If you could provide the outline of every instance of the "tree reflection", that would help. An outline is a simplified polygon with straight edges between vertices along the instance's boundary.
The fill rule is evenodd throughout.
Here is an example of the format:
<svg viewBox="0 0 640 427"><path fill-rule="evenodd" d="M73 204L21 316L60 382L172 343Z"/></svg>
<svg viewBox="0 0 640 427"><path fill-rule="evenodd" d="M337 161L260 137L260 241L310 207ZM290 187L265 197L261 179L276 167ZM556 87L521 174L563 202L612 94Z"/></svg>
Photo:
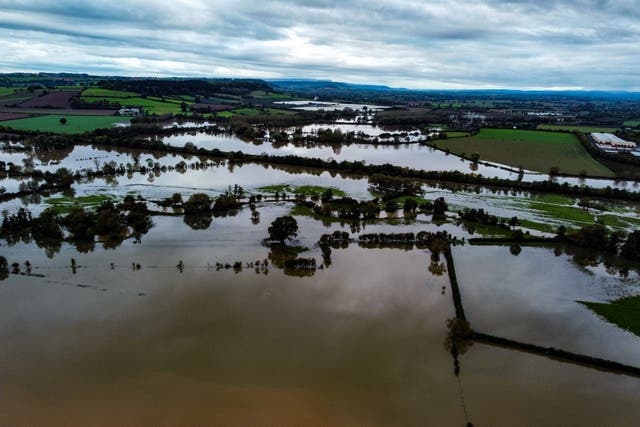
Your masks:
<svg viewBox="0 0 640 427"><path fill-rule="evenodd" d="M212 222L213 217L209 214L188 214L183 217L184 223L192 229L195 230L203 230L208 229Z"/></svg>

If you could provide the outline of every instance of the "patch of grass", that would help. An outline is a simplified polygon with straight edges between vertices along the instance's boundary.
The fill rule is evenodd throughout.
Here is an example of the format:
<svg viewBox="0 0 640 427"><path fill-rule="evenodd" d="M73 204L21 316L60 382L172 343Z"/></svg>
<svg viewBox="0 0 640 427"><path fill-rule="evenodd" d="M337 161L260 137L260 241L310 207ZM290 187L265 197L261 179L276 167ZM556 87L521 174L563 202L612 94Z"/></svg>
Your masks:
<svg viewBox="0 0 640 427"><path fill-rule="evenodd" d="M0 97L5 96L11 95L17 91L18 89L19 88L9 87L0 87Z"/></svg>
<svg viewBox="0 0 640 427"><path fill-rule="evenodd" d="M605 127L599 127L583 126L575 125L577 126L567 125L539 125L536 129L545 130L560 130L572 132L573 131L579 131L585 133L599 132L608 133L616 132L617 128Z"/></svg>
<svg viewBox="0 0 640 427"><path fill-rule="evenodd" d="M428 202L428 200L424 198L418 196L402 195L404 196L400 196L393 199L392 200L397 203L402 207L406 200L411 199L415 201L419 204L423 203Z"/></svg>
<svg viewBox="0 0 640 427"><path fill-rule="evenodd" d="M508 229L502 227L482 224L469 222L464 222L466 230L470 232L473 231L472 235L473 234L477 234L484 237L502 237L507 238L512 236L512 231Z"/></svg>
<svg viewBox="0 0 640 427"><path fill-rule="evenodd" d="M606 225L614 228L627 229L635 229L640 227L640 218L636 218L625 216L620 216L613 214L598 215L598 220Z"/></svg>
<svg viewBox="0 0 640 427"><path fill-rule="evenodd" d="M586 224L593 223L594 219L594 215L578 207L541 202L529 201L529 208L538 211L551 218L558 220L564 220L577 223Z"/></svg>
<svg viewBox="0 0 640 427"><path fill-rule="evenodd" d="M308 251L309 249L308 247L300 246L285 246L284 249L285 252L293 255L297 255L304 252Z"/></svg>
<svg viewBox="0 0 640 427"><path fill-rule="evenodd" d="M608 303L601 303L578 301L603 318L608 322L613 324L640 337L640 296L634 296L619 299Z"/></svg>
<svg viewBox="0 0 640 427"><path fill-rule="evenodd" d="M296 194L301 194L307 196L321 196L325 191L330 189L335 197L343 197L347 194L345 192L337 188L333 187L327 187L306 185L304 186L295 187L292 191Z"/></svg>
<svg viewBox="0 0 640 427"><path fill-rule="evenodd" d="M550 224L546 222L541 222L533 221L525 219L519 219L520 225L523 228L544 232L549 233L557 233L557 226Z"/></svg>
<svg viewBox="0 0 640 427"><path fill-rule="evenodd" d="M101 194L99 195L82 196L77 198L71 197L54 197L45 199L44 202L50 205L59 213L68 213L73 207L82 207L88 209L94 209L101 205L104 201L114 201L116 197L106 194Z"/></svg>
<svg viewBox="0 0 640 427"><path fill-rule="evenodd" d="M278 93L261 91L257 90L258 91L253 91L250 93L254 98L275 99L289 99L292 97L288 94Z"/></svg>
<svg viewBox="0 0 640 427"><path fill-rule="evenodd" d="M542 202L549 203L562 204L572 206L576 200L573 198L557 194L541 194L543 195L538 195L533 198L533 200L541 201Z"/></svg>
<svg viewBox="0 0 640 427"><path fill-rule="evenodd" d="M480 160L496 162L516 167L522 166L526 169L546 173L554 166L558 166L561 172L579 175L583 170L588 175L613 177L615 173L591 157L573 134L567 133L505 129L481 129L477 135L465 138L457 138L431 141L441 149L448 149L452 152L458 154L464 153L468 156L475 152L480 153Z"/></svg>
<svg viewBox="0 0 640 427"><path fill-rule="evenodd" d="M290 211L290 215L295 216L310 217L314 217L315 215L311 208L305 206L295 205Z"/></svg>
<svg viewBox="0 0 640 427"><path fill-rule="evenodd" d="M640 126L640 120L627 120L629 121L624 121L623 125L626 126L631 127L635 127Z"/></svg>
<svg viewBox="0 0 640 427"><path fill-rule="evenodd" d="M48 115L12 120L2 121L2 126L4 126L19 130L50 132L65 134L77 134L86 132L101 128L111 127L116 123L128 121L130 117L117 116L62 115L53 114ZM64 118L68 121L64 125L60 123L60 118Z"/></svg>
<svg viewBox="0 0 640 427"><path fill-rule="evenodd" d="M232 112L228 111L225 111L216 113L216 114L217 117L230 118L234 115Z"/></svg>
<svg viewBox="0 0 640 427"><path fill-rule="evenodd" d="M253 108L237 108L239 109L232 110L232 113L240 115L249 116L253 116L263 114L261 110Z"/></svg>
<svg viewBox="0 0 640 427"><path fill-rule="evenodd" d="M170 103L177 104L181 105L183 102L187 104L191 104L193 102L185 100L180 97L176 98L170 97L160 97L148 96L146 99L154 101Z"/></svg>
<svg viewBox="0 0 640 427"><path fill-rule="evenodd" d="M285 184L276 184L278 185L273 185L265 186L257 188L258 191L269 193L276 193L276 192L280 193L284 191L290 192L291 191L291 187L289 185Z"/></svg>
<svg viewBox="0 0 640 427"><path fill-rule="evenodd" d="M286 192L295 194L299 194L307 196L321 196L326 190L331 189L334 196L337 197L343 197L347 194L338 188L332 187L315 186L309 185L297 186L293 186L286 184L279 184L275 185L270 185L257 188L258 191L269 193L279 193Z"/></svg>
<svg viewBox="0 0 640 427"><path fill-rule="evenodd" d="M469 135L469 133L465 132L446 132L447 137L450 138L455 138L468 137Z"/></svg>

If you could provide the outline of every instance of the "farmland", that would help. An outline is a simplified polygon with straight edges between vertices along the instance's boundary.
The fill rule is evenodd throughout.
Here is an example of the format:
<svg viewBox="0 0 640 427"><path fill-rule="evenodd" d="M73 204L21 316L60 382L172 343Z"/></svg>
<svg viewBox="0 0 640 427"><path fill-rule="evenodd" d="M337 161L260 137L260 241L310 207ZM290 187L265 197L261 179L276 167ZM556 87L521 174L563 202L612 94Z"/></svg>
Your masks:
<svg viewBox="0 0 640 427"><path fill-rule="evenodd" d="M14 120L29 117L28 115L23 113L5 112L0 112L0 121Z"/></svg>
<svg viewBox="0 0 640 427"><path fill-rule="evenodd" d="M569 131L567 132L579 131L585 133L599 132L608 133L612 133L616 131L616 128L608 127L599 127L583 126L561 125L540 125L536 128L540 130L561 131Z"/></svg>
<svg viewBox="0 0 640 427"><path fill-rule="evenodd" d="M42 94L44 92L41 90L36 90L32 92L28 91L17 91L13 93L5 95L0 97L0 106L16 106L21 103L29 100L33 98Z"/></svg>
<svg viewBox="0 0 640 427"><path fill-rule="evenodd" d="M525 169L546 173L554 166L558 167L561 173L579 174L583 171L592 176L614 176L613 172L592 158L573 134L523 130L499 129L481 129L478 134L467 138L457 138L433 141L438 148L447 149L456 154L469 156L473 153L479 153L481 160L506 164L517 168L521 166Z"/></svg>
<svg viewBox="0 0 640 427"><path fill-rule="evenodd" d="M105 89L96 87L91 87L93 88L88 88L82 92L82 97L89 97L112 98L124 98L135 97L139 96L139 94L131 92Z"/></svg>
<svg viewBox="0 0 640 427"><path fill-rule="evenodd" d="M56 92L50 92L37 97L32 98L20 104L20 107L33 108L69 108L71 99L79 94L81 91L58 91Z"/></svg>
<svg viewBox="0 0 640 427"><path fill-rule="evenodd" d="M0 125L19 130L49 132L57 133L76 134L87 132L100 128L109 127L116 123L128 121L129 117L101 116L71 115L50 114L52 115L46 115L20 119L4 121ZM67 123L63 125L59 122L61 118L66 118Z"/></svg>
<svg viewBox="0 0 640 427"><path fill-rule="evenodd" d="M124 97L120 96L112 97L86 97L83 92L82 100L89 104L93 103L108 102L114 104L118 104L124 107L140 107L150 114L169 114L167 113L177 114L182 112L181 101L163 101L158 98L154 99L138 97ZM190 102L183 101L188 104Z"/></svg>
<svg viewBox="0 0 640 427"><path fill-rule="evenodd" d="M14 93L19 90L21 90L19 88L7 87L0 87L0 97L2 97L13 94Z"/></svg>

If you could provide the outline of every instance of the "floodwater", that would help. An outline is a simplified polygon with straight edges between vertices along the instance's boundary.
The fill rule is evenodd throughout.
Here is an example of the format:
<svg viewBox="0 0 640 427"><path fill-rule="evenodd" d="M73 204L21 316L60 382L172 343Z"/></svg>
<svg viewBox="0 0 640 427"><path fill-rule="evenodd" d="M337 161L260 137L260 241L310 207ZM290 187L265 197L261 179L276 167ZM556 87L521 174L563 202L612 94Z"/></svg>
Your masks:
<svg viewBox="0 0 640 427"><path fill-rule="evenodd" d="M474 165L470 162L423 145L412 143L402 143L389 145L361 144L326 146L313 144L295 145L293 143L277 144L267 141L257 141L247 142L233 135L212 135L200 132L169 136L162 139L165 144L181 147L188 143L193 143L197 148L216 149L223 151L241 151L248 154L292 155L326 160L347 161L363 161L367 164L389 164L424 170L455 171L466 173L478 173L490 176L497 176L516 179L517 173L501 170L497 168L480 165ZM360 126L358 125L334 125L338 126Z"/></svg>
<svg viewBox="0 0 640 427"><path fill-rule="evenodd" d="M137 172L116 176L88 179L72 185L75 196L86 196L98 193L111 195L120 198L128 194L141 194L149 200L159 200L180 191L185 198L196 192L204 192L214 196L227 191L229 186L237 185L254 194L261 191L261 187L274 185L335 187L344 191L351 197L362 200L371 198L366 177L353 177L297 167L273 166L254 164L230 164L224 161L208 163L207 167L189 168L182 170L160 169L150 170L145 174ZM5 153L6 155L27 157L36 169L52 171L60 167L66 167L73 171L94 170L108 163L125 166L138 160L139 165L150 167L158 165L172 167L180 163L191 165L204 159L195 156L161 153L145 153L133 150L99 148L88 145L78 145L72 149L41 153ZM460 186L433 187L424 185L425 197L432 199L443 196L454 211L466 208L482 208L494 215L506 218L516 216L521 219L550 224L554 227L573 225L560 218L551 218L544 212L537 212L528 207L528 194L516 194L469 188L465 190ZM593 219L598 214L606 214L624 221L628 218L631 225L635 224L640 211L638 204L614 205L606 203L609 210L605 212L593 212ZM48 205L40 204L42 197L9 200L0 204L0 210L14 211L25 204L36 214ZM8 192L15 192L25 180L5 179L0 184ZM249 147L257 147L248 143L240 142Z"/></svg>
<svg viewBox="0 0 640 427"><path fill-rule="evenodd" d="M169 136L162 139L165 144L180 147L192 142L197 148L216 149L223 151L240 151L249 154L292 155L325 160L348 161L362 161L366 164L378 165L387 163L392 165L424 170L445 171L458 171L464 173L475 173L488 177L495 177L514 180L518 179L518 172L513 168L495 163L481 162L477 164L418 143L374 144L368 143L330 146L312 143L296 145L292 143L280 144L261 140L245 141L232 134L221 134L213 135L202 132L192 132ZM575 185L585 185L597 188L612 187L628 189L634 191L638 186L638 182L618 181L611 179L602 179L562 177L556 177L553 181ZM305 127L307 133L311 133L320 128L337 128L358 132L352 129L359 129L372 137L383 132L382 128L369 125L342 124L326 125L316 124ZM548 175L525 170L522 180L530 182L549 180ZM413 129L406 131L413 134ZM409 138L418 138L414 135Z"/></svg>
<svg viewBox="0 0 640 427"><path fill-rule="evenodd" d="M94 251L82 255L66 244L50 259L36 245L18 244L2 251L12 261L30 260L39 277L11 276L0 284L0 385L0 425L20 426L203 425L461 426L468 422L478 425L636 425L640 420L636 399L640 379L615 375L511 350L476 344L460 357L460 376L455 376L453 359L445 347L446 320L455 315L447 273L439 276L429 273L430 253L418 250L348 248L332 251L332 264L308 277L290 276L271 264L267 274L249 269L215 271L215 262L252 261L269 257L269 248L260 244L272 219L287 212L287 205L260 207L261 223L251 224L248 208L231 217L215 218L208 230L192 230L178 217L154 217L155 226L139 245L127 241L113 251L97 244ZM571 322L563 311L575 297L602 299L627 283L603 270L585 286L585 274L562 257L549 256L544 249L524 249L518 258L497 250L465 246L453 249L465 308L472 324L485 332L550 344L567 344L567 348L630 362L637 361L640 340L617 330L587 311ZM313 242L326 229L309 218L300 219L300 244L311 248L300 256L322 259ZM513 277L526 273L534 279L522 292ZM69 266L72 257L80 265L75 274ZM539 272L539 261L548 266L548 275ZM529 303L523 306L517 295L527 296ZM181 259L185 265L183 273L175 267ZM142 265L132 270L131 262ZM509 272L507 279L495 282Z"/></svg>
<svg viewBox="0 0 640 427"><path fill-rule="evenodd" d="M315 101L307 101L303 100L301 101L278 101L274 102L274 105L280 105L294 108L295 109L309 111L335 111L349 109L359 111L379 111L389 107L365 104L342 103Z"/></svg>

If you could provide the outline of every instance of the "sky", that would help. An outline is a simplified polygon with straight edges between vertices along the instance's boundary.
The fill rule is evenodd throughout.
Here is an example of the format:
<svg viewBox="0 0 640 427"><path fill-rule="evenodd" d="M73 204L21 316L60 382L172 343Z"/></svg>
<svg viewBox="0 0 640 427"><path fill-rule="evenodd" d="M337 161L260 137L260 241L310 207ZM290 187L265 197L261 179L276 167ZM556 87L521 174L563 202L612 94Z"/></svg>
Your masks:
<svg viewBox="0 0 640 427"><path fill-rule="evenodd" d="M637 0L473 0L469 1L331 0L183 0L163 1L141 0L0 0L0 71L84 72L101 75L280 78L307 78L420 89L452 89L471 88L614 90L640 91L640 5Z"/></svg>

